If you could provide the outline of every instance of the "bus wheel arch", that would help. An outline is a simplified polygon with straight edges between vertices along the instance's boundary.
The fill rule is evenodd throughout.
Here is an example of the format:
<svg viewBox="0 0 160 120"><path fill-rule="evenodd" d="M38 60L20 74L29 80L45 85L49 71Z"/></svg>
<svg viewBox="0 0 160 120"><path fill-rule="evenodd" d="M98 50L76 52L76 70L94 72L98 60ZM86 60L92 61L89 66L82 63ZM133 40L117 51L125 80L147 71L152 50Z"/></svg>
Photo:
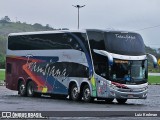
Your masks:
<svg viewBox="0 0 160 120"><path fill-rule="evenodd" d="M26 91L26 87L25 82L22 78L18 80L18 84L17 88L18 90L18 94L21 96L26 96L27 95Z"/></svg>
<svg viewBox="0 0 160 120"><path fill-rule="evenodd" d="M75 81L71 81L73 82L70 82L69 87L69 99L74 100L72 101L77 101L81 100L81 96L80 95L78 86L76 82Z"/></svg>

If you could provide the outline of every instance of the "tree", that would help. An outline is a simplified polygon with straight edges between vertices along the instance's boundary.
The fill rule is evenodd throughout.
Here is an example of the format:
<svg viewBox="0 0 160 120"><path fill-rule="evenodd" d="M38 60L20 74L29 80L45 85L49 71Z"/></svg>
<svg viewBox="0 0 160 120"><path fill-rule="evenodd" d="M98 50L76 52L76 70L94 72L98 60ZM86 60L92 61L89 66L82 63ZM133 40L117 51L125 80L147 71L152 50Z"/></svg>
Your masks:
<svg viewBox="0 0 160 120"><path fill-rule="evenodd" d="M45 28L48 30L53 30L53 28L49 26L51 25L47 24L46 24Z"/></svg>
<svg viewBox="0 0 160 120"><path fill-rule="evenodd" d="M11 22L10 18L7 16L3 17L5 18L1 18L1 21L5 22L8 23L6 22Z"/></svg>
<svg viewBox="0 0 160 120"><path fill-rule="evenodd" d="M11 22L10 18L7 16L3 17L5 18L1 18L0 23L2 23L3 26L7 25L6 24Z"/></svg>
<svg viewBox="0 0 160 120"><path fill-rule="evenodd" d="M34 27L38 29L42 29L43 27L41 24L37 23L33 24Z"/></svg>
<svg viewBox="0 0 160 120"><path fill-rule="evenodd" d="M160 55L160 48L158 48L158 52Z"/></svg>
<svg viewBox="0 0 160 120"><path fill-rule="evenodd" d="M6 15L3 19L8 22L11 22L10 18L7 16Z"/></svg>

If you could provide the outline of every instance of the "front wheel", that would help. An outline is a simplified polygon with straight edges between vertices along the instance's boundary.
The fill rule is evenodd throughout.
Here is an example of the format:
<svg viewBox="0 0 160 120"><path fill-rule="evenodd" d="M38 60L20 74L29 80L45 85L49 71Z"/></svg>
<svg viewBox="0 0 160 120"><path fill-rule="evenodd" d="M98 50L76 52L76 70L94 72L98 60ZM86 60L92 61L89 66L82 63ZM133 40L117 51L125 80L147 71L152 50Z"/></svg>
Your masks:
<svg viewBox="0 0 160 120"><path fill-rule="evenodd" d="M90 89L88 85L85 85L83 88L83 100L86 102L92 102L93 100L92 96L91 98L91 93Z"/></svg>
<svg viewBox="0 0 160 120"><path fill-rule="evenodd" d="M35 84L31 81L29 81L29 83L27 85L27 95L28 97L32 97L35 96L34 85Z"/></svg>
<svg viewBox="0 0 160 120"><path fill-rule="evenodd" d="M123 104L126 103L127 99L116 99L119 104Z"/></svg>

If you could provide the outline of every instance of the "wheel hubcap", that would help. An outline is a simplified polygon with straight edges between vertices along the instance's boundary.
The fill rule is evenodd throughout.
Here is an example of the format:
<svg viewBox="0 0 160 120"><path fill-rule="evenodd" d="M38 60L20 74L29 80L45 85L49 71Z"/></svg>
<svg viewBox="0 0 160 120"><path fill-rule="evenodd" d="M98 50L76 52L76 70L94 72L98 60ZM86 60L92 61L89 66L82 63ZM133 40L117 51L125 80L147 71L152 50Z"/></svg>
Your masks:
<svg viewBox="0 0 160 120"><path fill-rule="evenodd" d="M78 94L78 90L77 87L74 87L74 88L72 92L73 97L76 98L77 98Z"/></svg>
<svg viewBox="0 0 160 120"><path fill-rule="evenodd" d="M88 87L86 90L85 88L84 95L85 99L89 99L90 95L90 91Z"/></svg>
<svg viewBox="0 0 160 120"><path fill-rule="evenodd" d="M24 93L25 89L25 85L24 87L23 83L20 87L20 92L23 93Z"/></svg>

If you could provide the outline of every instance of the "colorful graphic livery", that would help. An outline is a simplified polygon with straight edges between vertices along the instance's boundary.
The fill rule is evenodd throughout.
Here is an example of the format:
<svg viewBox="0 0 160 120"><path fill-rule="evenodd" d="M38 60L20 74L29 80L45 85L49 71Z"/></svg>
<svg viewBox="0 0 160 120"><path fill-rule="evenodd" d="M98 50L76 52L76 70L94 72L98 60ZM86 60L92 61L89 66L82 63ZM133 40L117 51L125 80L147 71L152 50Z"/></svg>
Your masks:
<svg viewBox="0 0 160 120"><path fill-rule="evenodd" d="M106 100L106 102L112 102L115 98L120 103L125 103L129 99L145 99L147 96L148 85L147 81L148 75L148 64L147 57L150 56L153 60L154 66L156 66L157 62L156 58L152 55L145 52L145 46L142 38L139 34L132 32L114 31L87 29L88 30L69 31L49 31L37 32L15 33L10 34L8 38L6 62L6 88L13 90L17 90L21 96L35 96L43 94L48 94L55 97L60 96L66 98L69 94L69 98L76 101L81 100L88 102L92 101L94 98Z"/></svg>

